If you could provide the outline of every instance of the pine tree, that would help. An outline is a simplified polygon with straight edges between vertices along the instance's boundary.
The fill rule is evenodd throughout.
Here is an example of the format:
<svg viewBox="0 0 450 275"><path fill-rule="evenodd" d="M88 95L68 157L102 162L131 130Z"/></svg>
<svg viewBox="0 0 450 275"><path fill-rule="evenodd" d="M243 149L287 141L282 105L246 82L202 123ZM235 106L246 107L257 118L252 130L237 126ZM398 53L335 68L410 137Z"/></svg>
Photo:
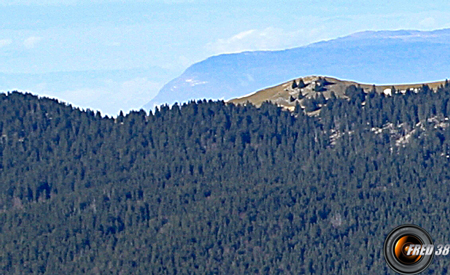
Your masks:
<svg viewBox="0 0 450 275"><path fill-rule="evenodd" d="M304 82L303 79L300 79L299 81L298 88L302 89L306 87L307 86Z"/></svg>

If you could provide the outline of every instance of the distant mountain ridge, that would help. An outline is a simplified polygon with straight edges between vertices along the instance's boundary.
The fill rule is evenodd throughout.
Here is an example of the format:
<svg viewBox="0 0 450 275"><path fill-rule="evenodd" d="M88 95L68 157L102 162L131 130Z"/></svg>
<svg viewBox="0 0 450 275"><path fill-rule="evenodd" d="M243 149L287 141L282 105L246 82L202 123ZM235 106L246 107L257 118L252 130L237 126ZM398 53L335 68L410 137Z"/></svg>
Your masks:
<svg viewBox="0 0 450 275"><path fill-rule="evenodd" d="M318 42L302 47L279 51L258 51L214 56L191 66L181 75L168 83L161 89L157 96L143 107L150 110L156 105L167 103L183 102L195 99L207 98L212 99L231 99L282 83L302 75L327 75L342 79L355 80L359 82L379 84L386 83L418 83L446 79L450 70L450 38L450 29L444 29L433 31L418 31L410 30L388 31L366 31L327 41Z"/></svg>

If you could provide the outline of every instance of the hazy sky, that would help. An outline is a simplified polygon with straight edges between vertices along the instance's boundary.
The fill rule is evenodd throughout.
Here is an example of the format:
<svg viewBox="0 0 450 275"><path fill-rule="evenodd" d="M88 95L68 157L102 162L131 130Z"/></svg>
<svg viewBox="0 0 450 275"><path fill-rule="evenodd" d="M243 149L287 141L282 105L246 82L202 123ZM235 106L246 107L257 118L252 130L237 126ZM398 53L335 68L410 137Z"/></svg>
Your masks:
<svg viewBox="0 0 450 275"><path fill-rule="evenodd" d="M0 0L0 73L7 74L2 85L0 77L0 90L20 89L58 97L80 106L98 109L111 114L116 113L121 108L127 111L132 108L137 109L149 101L166 82L182 73L188 66L212 55L249 50L270 50L290 48L325 39L330 39L365 30L386 30L407 29L430 30L450 27L450 3L446 1L420 2L402 1L364 1L330 0L312 1L158 0L151 1L89 0ZM54 72L64 72L67 82L56 84L55 78L60 76ZM32 80L20 82L21 78L25 79L32 74ZM96 77L88 79L94 70ZM77 71L77 77L70 76Z"/></svg>

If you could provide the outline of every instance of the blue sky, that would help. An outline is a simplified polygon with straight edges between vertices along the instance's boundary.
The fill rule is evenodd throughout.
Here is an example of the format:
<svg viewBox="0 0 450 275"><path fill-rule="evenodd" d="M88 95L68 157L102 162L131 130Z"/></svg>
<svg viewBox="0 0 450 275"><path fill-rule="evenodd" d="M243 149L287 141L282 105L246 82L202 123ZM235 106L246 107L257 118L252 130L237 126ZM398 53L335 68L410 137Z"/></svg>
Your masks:
<svg viewBox="0 0 450 275"><path fill-rule="evenodd" d="M301 1L169 0L140 1L100 0L0 0L0 90L27 90L37 94L55 97L85 108L98 109L107 114L115 115L120 110L138 109L152 98L165 83L181 74L188 66L212 55L250 50L275 50L296 47L365 30L390 30L405 29L430 30L450 27L450 5L448 1L419 2L403 1L355 1L343 0Z"/></svg>

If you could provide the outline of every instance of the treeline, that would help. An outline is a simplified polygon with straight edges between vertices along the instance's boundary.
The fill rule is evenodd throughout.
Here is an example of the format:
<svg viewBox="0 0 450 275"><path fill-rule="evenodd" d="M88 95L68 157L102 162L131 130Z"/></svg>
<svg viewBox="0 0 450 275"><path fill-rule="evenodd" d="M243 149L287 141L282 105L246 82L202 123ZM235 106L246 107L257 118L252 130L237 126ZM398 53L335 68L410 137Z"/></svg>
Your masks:
<svg viewBox="0 0 450 275"><path fill-rule="evenodd" d="M0 246L0 273L11 274L291 274L385 274L390 272L383 259L382 250L384 239L391 229L403 223L415 223L430 231L436 242L449 242L450 225L448 215L450 140L449 111L450 88L447 84L434 91L425 86L417 93L395 94L388 96L375 93L361 94L356 87L348 90L349 99L330 98L324 103L318 116L307 116L299 106L291 113L265 102L259 109L251 105L237 106L219 101L199 101L171 107L163 106L154 112L136 111L110 119L90 110L82 111L53 100L15 92L0 95ZM449 271L446 258L435 258L427 272L445 274Z"/></svg>

